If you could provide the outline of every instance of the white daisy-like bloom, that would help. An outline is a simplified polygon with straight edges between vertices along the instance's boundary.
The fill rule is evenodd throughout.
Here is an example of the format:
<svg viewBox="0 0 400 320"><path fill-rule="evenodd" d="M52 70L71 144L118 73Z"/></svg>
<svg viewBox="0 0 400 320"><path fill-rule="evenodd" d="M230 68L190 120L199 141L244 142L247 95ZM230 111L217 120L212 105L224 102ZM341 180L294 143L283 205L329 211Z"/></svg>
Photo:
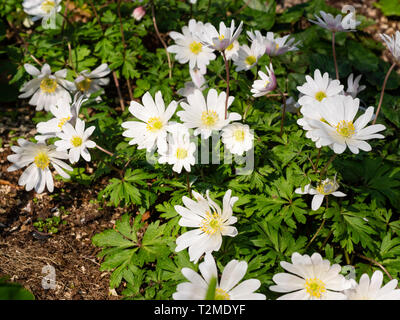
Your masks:
<svg viewBox="0 0 400 320"><path fill-rule="evenodd" d="M43 141L51 137L55 137L57 133L62 131L66 123L72 120L73 115L72 114L70 105L67 103L60 103L58 106L54 105L50 107L50 111L53 115L55 117L47 121L38 123L37 126L37 131L42 135L35 136L35 139L39 141Z"/></svg>
<svg viewBox="0 0 400 320"><path fill-rule="evenodd" d="M222 129L222 141L227 149L233 154L241 155L245 152L251 149L253 145L254 136L250 129L250 128L247 124L235 123L231 123Z"/></svg>
<svg viewBox="0 0 400 320"><path fill-rule="evenodd" d="M319 145L324 146L329 146L335 153L340 154L344 152L348 147L353 154L358 154L360 149L364 151L371 151L371 146L364 140L377 139L384 139L383 135L376 133L385 130L385 126L381 124L377 124L368 126L367 125L371 120L374 114L374 107L369 107L355 122L354 119L359 108L359 98L354 99L350 96L335 96L337 97L328 98L323 101L319 112L321 116L321 120L309 120L313 129L313 135L319 137Z"/></svg>
<svg viewBox="0 0 400 320"><path fill-rule="evenodd" d="M356 31L355 28L362 22L354 20L353 13L348 14L342 19L342 14L338 14L335 18L332 14L327 13L323 11L320 11L321 18L315 15L317 21L312 20L310 19L309 21L321 27L334 32L341 32Z"/></svg>
<svg viewBox="0 0 400 320"><path fill-rule="evenodd" d="M193 69L196 67L200 69L205 73L206 68L210 61L215 59L216 55L213 53L213 49L211 49L202 44L200 40L197 36L201 33L204 28L203 22L197 22L193 18L189 22L188 26L184 26L182 29L182 33L172 31L168 34L175 42L175 44L168 47L167 51L176 54L175 58L177 59L179 63L184 64L189 62L189 68Z"/></svg>
<svg viewBox="0 0 400 320"><path fill-rule="evenodd" d="M184 110L177 113L177 114L188 129L195 128L194 135L199 135L199 133L204 140L210 137L213 131L219 131L231 122L241 120L240 114L236 113L227 113L227 119L225 119L225 109L226 93L222 91L219 95L215 89L209 89L207 96L207 102L201 91L196 89L193 94L187 97L187 102L180 102ZM234 97L230 96L228 99L228 108L234 102Z"/></svg>
<svg viewBox="0 0 400 320"><path fill-rule="evenodd" d="M26 98L32 96L29 102L30 105L36 106L36 110L38 111L42 110L49 111L52 105L58 105L62 101L67 103L71 103L71 97L69 91L74 91L76 86L72 82L65 80L67 74L67 70L63 69L51 74L51 69L48 64L44 64L40 72L35 66L28 64L24 65L26 71L35 78L24 84L20 90L23 92L18 98Z"/></svg>
<svg viewBox="0 0 400 320"><path fill-rule="evenodd" d="M362 75L357 76L353 81L353 77L354 77L353 73L351 73L348 78L347 83L347 89L345 93L343 94L353 96L351 97L356 98L359 93L359 92L363 91L366 87L365 85L359 85L360 80L362 76Z"/></svg>
<svg viewBox="0 0 400 320"><path fill-rule="evenodd" d="M300 105L304 105L311 104L314 102L319 103L325 99L325 98L332 97L339 95L342 91L345 86L341 85L339 80L333 80L329 78L329 74L327 72L322 75L319 69L314 70L314 78L313 78L306 74L306 82L301 86L297 86L297 88L300 92L304 94L298 101Z"/></svg>
<svg viewBox="0 0 400 320"><path fill-rule="evenodd" d="M190 141L190 134L187 128L183 124L175 123L167 127L167 131L170 133L167 138L168 144L168 149L159 151L160 157L158 160L159 163L167 163L173 165L172 170L178 173L181 173L183 167L187 172L191 172L191 166L195 165L195 160L194 154L196 150L196 146L195 143Z"/></svg>
<svg viewBox="0 0 400 320"><path fill-rule="evenodd" d="M231 190L228 190L223 197L223 210L209 197L209 191L206 192L207 200L198 193L194 191L192 193L196 201L184 196L182 200L185 206L176 205L174 208L182 217L178 222L180 226L196 228L179 236L176 241L177 246L175 251L178 252L187 248L191 261L197 262L203 254L207 252L218 251L221 247L223 235L233 237L238 234L237 229L231 225L237 223L237 218L233 216L232 208L234 204L238 199L237 197L231 197Z"/></svg>
<svg viewBox="0 0 400 320"><path fill-rule="evenodd" d="M252 42L258 42L261 46L265 48L264 53L270 56L276 56L284 54L290 51L294 51L298 50L297 45L299 45L300 41L294 43L295 39L290 37L290 35L286 35L282 37L277 36L276 39L273 32L267 32L266 36L263 36L257 29L255 32L249 31L246 33Z"/></svg>
<svg viewBox="0 0 400 320"><path fill-rule="evenodd" d="M192 4L196 4L197 2L197 0L190 0L188 1Z"/></svg>
<svg viewBox="0 0 400 320"><path fill-rule="evenodd" d="M383 273L378 270L373 273L371 280L367 274L363 274L360 278L359 283L354 282L354 287L345 291L349 301L350 300L400 300L400 289L397 289L398 280L394 279L390 281L382 287L383 279Z"/></svg>
<svg viewBox="0 0 400 320"><path fill-rule="evenodd" d="M245 261L231 260L225 267L222 273L220 281L218 281L218 270L214 259L211 253L205 253L204 262L199 264L200 275L190 268L182 268L181 272L189 282L178 284L177 290L173 295L173 300L204 300L210 283L213 278L217 279L217 283L214 298L216 300L266 300L266 295L254 292L262 285L258 279L250 279L240 282L246 274L248 266Z"/></svg>
<svg viewBox="0 0 400 320"><path fill-rule="evenodd" d="M202 43L213 50L222 51L226 50L239 36L242 30L243 22L240 22L239 26L235 29L235 23L233 19L231 22L231 26L227 27L224 22L220 22L219 29L218 31L212 24L208 23L205 24L199 37L202 39Z"/></svg>
<svg viewBox="0 0 400 320"><path fill-rule="evenodd" d="M240 46L239 42L236 40L235 39L225 50L225 56L227 60L234 60L237 58L238 54L238 53Z"/></svg>
<svg viewBox="0 0 400 320"><path fill-rule="evenodd" d="M76 89L87 96L89 96L94 93L100 90L102 86L105 86L109 84L110 79L105 77L107 75L111 72L111 70L106 63L102 64L94 70L90 72L86 70L80 72L79 76L75 80Z"/></svg>
<svg viewBox="0 0 400 320"><path fill-rule="evenodd" d="M384 34L380 34L380 35L382 39L386 44L388 48L392 54L394 58L398 61L400 61L400 31L396 31L395 35L390 37L388 35Z"/></svg>
<svg viewBox="0 0 400 320"><path fill-rule="evenodd" d="M258 74L261 79L259 80L255 80L252 86L251 92L253 95L253 97L258 97L263 96L267 94L275 89L277 85L277 83L273 67L271 62L269 67L265 66L266 70L268 74L265 73L260 70Z"/></svg>
<svg viewBox="0 0 400 320"><path fill-rule="evenodd" d="M70 177L64 170L71 171L74 169L60 159L68 159L68 153L56 151L54 146L43 143L39 143L35 144L24 139L18 139L19 146L12 146L11 149L15 154L10 155L6 158L13 163L6 171L11 172L17 170L27 166L27 167L19 178L18 184L21 186L25 186L26 191L30 191L34 188L37 193L42 193L47 186L48 192L53 192L54 188L54 184L52 174L50 170L50 164L52 165L58 174L67 179Z"/></svg>
<svg viewBox="0 0 400 320"><path fill-rule="evenodd" d="M329 260L323 259L319 253L314 253L311 257L307 255L301 255L296 252L291 256L292 263L281 261L280 266L291 273L279 273L274 275L272 279L276 284L268 288L273 292L288 293L279 297L278 300L344 300L347 298L343 291L350 288L351 282L345 279L344 275L339 274L341 268L339 264L330 265Z"/></svg>
<svg viewBox="0 0 400 320"><path fill-rule="evenodd" d="M208 87L206 83L206 80L204 76L205 72L203 74L203 71L197 68L193 69L190 69L189 72L191 76L192 81L188 82L185 82L185 87L178 90L177 93L182 96L187 97L192 94L193 94L196 89L202 91L206 88Z"/></svg>
<svg viewBox="0 0 400 320"><path fill-rule="evenodd" d="M154 101L149 91L143 95L142 100L143 105L132 100L129 109L130 113L140 121L128 121L122 123L122 127L128 130L123 132L123 136L130 138L132 138L129 142L130 145L138 144L138 149L145 149L150 152L156 145L159 150L166 150L167 146L166 138L167 134L166 126L168 125L168 122L175 112L177 106L177 102L173 101L170 103L166 110L161 91L156 92Z"/></svg>
<svg viewBox="0 0 400 320"><path fill-rule="evenodd" d="M257 63L260 57L264 56L265 49L256 41L254 41L251 45L251 47L250 47L246 45L240 46L237 56L235 57L233 61L236 66L236 71L248 70L255 66Z"/></svg>
<svg viewBox="0 0 400 320"><path fill-rule="evenodd" d="M24 11L29 15L33 16L32 21L36 21L49 16L58 12L61 10L61 0L24 0L22 4Z"/></svg>
<svg viewBox="0 0 400 320"><path fill-rule="evenodd" d="M91 160L91 156L87 148L92 148L96 147L96 143L90 140L89 139L95 129L95 126L91 126L85 130L85 122L79 118L76 120L75 129L70 123L66 123L63 128L63 131L56 134L61 140L55 141L55 146L57 147L57 151L65 151L69 150L69 160L71 164L78 162L81 156L85 161L90 162Z"/></svg>
<svg viewBox="0 0 400 320"><path fill-rule="evenodd" d="M347 195L342 192L338 191L339 185L336 181L336 177L332 180L328 178L319 183L316 188L312 188L310 183L303 188L305 189L299 188L295 189L295 193L300 194L307 194L314 195L311 206L314 211L318 210L323 202L324 197L330 195L337 197L344 197Z"/></svg>

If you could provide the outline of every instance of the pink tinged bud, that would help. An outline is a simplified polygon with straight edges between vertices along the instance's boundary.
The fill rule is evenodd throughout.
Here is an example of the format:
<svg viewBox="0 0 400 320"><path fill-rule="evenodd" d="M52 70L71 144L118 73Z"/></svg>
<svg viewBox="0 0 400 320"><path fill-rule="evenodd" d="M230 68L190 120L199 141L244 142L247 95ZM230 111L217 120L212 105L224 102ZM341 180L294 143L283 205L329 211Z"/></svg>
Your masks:
<svg viewBox="0 0 400 320"><path fill-rule="evenodd" d="M146 12L142 6L138 6L140 7L135 8L132 14L132 16L136 21L140 21L146 13Z"/></svg>

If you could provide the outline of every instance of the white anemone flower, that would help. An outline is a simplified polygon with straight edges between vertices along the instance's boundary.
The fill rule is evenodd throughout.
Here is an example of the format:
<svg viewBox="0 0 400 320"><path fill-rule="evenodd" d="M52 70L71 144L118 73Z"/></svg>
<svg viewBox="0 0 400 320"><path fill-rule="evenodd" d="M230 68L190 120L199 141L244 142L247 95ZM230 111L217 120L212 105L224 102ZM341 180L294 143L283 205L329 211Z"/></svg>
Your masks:
<svg viewBox="0 0 400 320"><path fill-rule="evenodd" d="M185 87L178 90L177 93L182 96L187 97L192 94L193 94L196 89L202 91L206 88L208 87L206 83L206 80L204 76L205 72L203 74L203 71L197 68L193 69L190 69L189 71L192 81L188 82L185 82Z"/></svg>
<svg viewBox="0 0 400 320"><path fill-rule="evenodd" d="M197 262L203 254L207 252L218 251L221 247L223 235L233 237L238 234L237 229L231 225L237 223L237 218L233 216L232 208L234 204L238 199L237 197L231 197L231 190L228 190L223 197L223 209L221 210L220 206L210 199L209 195L209 191L206 192L207 196L207 200L198 193L193 191L192 193L196 201L184 196L182 200L185 206L176 205L174 208L182 217L178 222L180 226L196 228L179 236L176 241L177 246L175 251L178 252L187 248L191 261Z"/></svg>
<svg viewBox="0 0 400 320"><path fill-rule="evenodd" d="M307 255L301 255L296 252L291 256L292 264L281 260L280 266L291 273L279 273L274 275L272 279L276 284L268 288L272 291L283 293L288 293L279 297L278 300L345 300L347 297L342 291L350 288L351 282L346 280L344 276L339 274L341 267L337 263L331 266L329 260L323 260L319 253L314 253L311 257Z"/></svg>
<svg viewBox="0 0 400 320"><path fill-rule="evenodd" d="M94 148L97 144L89 139L95 129L95 126L91 126L85 130L85 122L78 118L76 121L75 128L69 123L65 124L62 132L57 133L57 137L62 139L55 142L55 146L57 147L57 151L65 151L69 150L69 160L71 164L78 162L81 156L85 161L90 162L91 160L91 156L87 148Z"/></svg>
<svg viewBox="0 0 400 320"><path fill-rule="evenodd" d="M239 42L236 40L235 39L225 50L225 56L227 60L234 60L237 58L238 54L238 53L240 46Z"/></svg>
<svg viewBox="0 0 400 320"><path fill-rule="evenodd" d="M332 14L327 13L323 11L320 11L321 18L316 15L315 16L318 21L310 20L309 21L321 27L334 32L341 32L356 31L355 29L362 21L356 21L352 13L347 14L342 20L342 14L338 14L335 18Z"/></svg>
<svg viewBox="0 0 400 320"><path fill-rule="evenodd" d="M321 120L310 120L311 125L317 129L313 129L313 135L319 137L319 144L322 146L329 146L335 153L340 154L344 152L348 147L353 154L358 154L360 149L367 152L373 148L364 140L377 139L384 139L383 135L376 133L385 130L385 126L381 124L367 126L373 117L374 113L374 107L367 108L366 112L355 121L354 120L359 108L359 98L354 99L350 96L338 96L336 97L328 98L322 102L322 106L319 111L321 116Z"/></svg>
<svg viewBox="0 0 400 320"><path fill-rule="evenodd" d="M290 37L290 35L286 35L282 37L277 36L276 39L273 32L267 32L266 36L264 36L257 30L254 32L248 30L247 34L252 42L256 42L260 44L264 49L264 53L270 56L276 56L284 54L290 51L294 51L298 50L297 45L299 45L300 41L294 43L295 39Z"/></svg>
<svg viewBox="0 0 400 320"><path fill-rule="evenodd" d="M184 64L189 62L189 68L193 69L196 67L200 69L205 73L207 65L217 57L213 52L213 49L211 49L202 44L197 35L202 34L201 33L204 28L203 22L197 22L193 19L191 19L188 26L184 26L182 29L182 34L174 31L170 31L169 35L175 42L175 44L170 46L167 48L168 52L174 53L176 54L175 58L177 59L179 63Z"/></svg>
<svg viewBox="0 0 400 320"><path fill-rule="evenodd" d="M214 50L221 51L225 51L239 36L242 30L243 22L240 23L235 31L235 23L233 19L231 22L231 26L227 27L224 22L220 22L219 29L218 31L213 25L209 23L205 24L203 30L202 28L202 33L199 37L202 39L202 43L208 47Z"/></svg>
<svg viewBox="0 0 400 320"><path fill-rule="evenodd" d="M60 11L61 9L61 0L24 0L22 4L24 11L29 15L33 16L32 21L36 21L41 19L45 17L45 18Z"/></svg>
<svg viewBox="0 0 400 320"><path fill-rule="evenodd" d="M356 98L359 93L359 92L363 91L366 87L365 85L359 85L360 80L362 76L362 75L357 76L353 81L354 76L353 73L351 73L348 78L347 83L348 84L346 92L343 94L353 96L351 97Z"/></svg>
<svg viewBox="0 0 400 320"><path fill-rule="evenodd" d="M277 85L277 83L272 64L270 62L270 66L265 66L266 70L268 74L265 73L260 70L259 72L258 70L258 75L260 76L261 80L255 80L252 86L251 93L253 93L253 97L258 97L263 96L267 94L275 89Z"/></svg>
<svg viewBox="0 0 400 320"><path fill-rule="evenodd" d="M342 91L344 87L341 85L339 80L333 80L329 78L329 74L327 72L322 75L319 69L314 70L314 78L313 78L306 74L306 82L301 86L296 87L300 92L304 94L298 101L300 105L310 104L314 102L319 103L328 97L333 97L339 95Z"/></svg>
<svg viewBox="0 0 400 320"><path fill-rule="evenodd" d="M386 284L382 288L383 278L383 273L378 270L373 273L371 280L367 274L363 274L360 279L359 284L355 283L354 287L345 291L349 301L350 300L400 300L400 289L396 289L398 281L399 280L393 279Z"/></svg>
<svg viewBox="0 0 400 320"><path fill-rule="evenodd" d="M187 172L191 172L191 166L195 165L195 160L194 154L196 150L196 146L195 143L190 141L190 134L188 130L184 125L176 123L168 126L166 130L170 133L167 137L168 145L168 149L164 150L160 150L160 157L158 160L159 163L167 163L173 165L172 170L178 173L181 173L183 167Z"/></svg>
<svg viewBox="0 0 400 320"><path fill-rule="evenodd" d="M222 273L220 281L218 281L218 270L214 259L211 253L207 253L203 262L199 264L200 275L190 268L182 268L181 272L189 282L178 284L177 290L173 295L173 300L204 300L210 283L213 278L217 279L217 283L214 295L214 300L266 300L266 295L254 292L260 287L261 283L258 279L250 279L240 282L246 274L249 265L244 261L232 260L226 265Z"/></svg>
<svg viewBox="0 0 400 320"><path fill-rule="evenodd" d="M400 61L400 31L396 31L395 35L390 37L388 35L384 34L379 34L386 44L388 48L393 56L397 61Z"/></svg>
<svg viewBox="0 0 400 320"><path fill-rule="evenodd" d="M207 140L211 135L212 131L219 131L232 121L241 120L241 116L237 113L227 113L227 119L225 119L225 109L226 93L222 91L219 95L215 89L210 89L208 92L206 101L201 91L196 89L193 94L187 97L187 102L180 102L184 110L177 113L181 120L187 128L195 128L194 135L201 134L202 138ZM234 97L231 95L228 99L228 108L234 102Z"/></svg>
<svg viewBox="0 0 400 320"><path fill-rule="evenodd" d="M227 149L233 154L241 155L245 152L251 149L253 146L254 134L250 131L250 127L246 124L236 123L231 123L222 129L222 141Z"/></svg>
<svg viewBox="0 0 400 320"><path fill-rule="evenodd" d="M20 90L23 92L18 98L26 98L32 96L29 102L30 105L36 106L37 111L43 110L48 111L52 105L57 105L62 101L67 103L71 103L71 97L69 91L75 91L75 86L72 82L65 80L67 74L67 70L63 69L51 74L51 69L48 64L44 64L40 72L35 66L28 64L24 65L26 71L35 78L24 84Z"/></svg>
<svg viewBox="0 0 400 320"><path fill-rule="evenodd" d="M43 143L39 143L35 144L24 139L18 139L19 146L12 146L11 149L16 154L8 155L7 160L13 163L6 171L11 172L17 170L27 166L27 167L19 178L18 184L21 186L25 186L26 191L30 191L34 188L37 193L42 193L47 186L48 192L53 192L54 188L54 184L52 174L50 170L50 164L52 165L58 174L67 179L70 177L64 170L70 171L74 170L69 165L59 159L68 159L68 153L56 151L54 146Z"/></svg>
<svg viewBox="0 0 400 320"><path fill-rule="evenodd" d="M79 91L87 96L89 96L94 93L100 90L102 86L107 86L110 80L111 79L104 77L112 71L105 62L89 73L87 70L80 72L79 76L75 79L75 83L76 87Z"/></svg>
<svg viewBox="0 0 400 320"><path fill-rule="evenodd" d="M251 45L251 47L250 47L246 45L240 46L237 56L235 57L233 61L236 66L236 71L249 70L255 66L260 58L264 55L265 49L258 42L254 41Z"/></svg>
<svg viewBox="0 0 400 320"><path fill-rule="evenodd" d="M314 195L312 202L312 210L315 211L319 209L322 203L325 196L332 195L336 197L344 197L347 195L342 192L338 191L339 185L336 181L336 177L332 180L328 178L319 183L316 188L312 188L310 184L306 185L302 191L302 188L297 188L294 193L301 194L307 194Z"/></svg>
<svg viewBox="0 0 400 320"><path fill-rule="evenodd" d="M42 135L35 136L35 140L41 141L45 140L51 137L55 137L57 133L62 131L66 123L72 120L73 115L72 114L70 105L67 103L60 103L58 106L54 105L50 107L50 111L53 115L55 117L47 121L38 123L37 126L37 131Z"/></svg>
<svg viewBox="0 0 400 320"><path fill-rule="evenodd" d="M167 147L166 139L167 133L166 127L168 122L175 112L178 102L172 101L166 110L162 94L159 90L155 95L155 99L154 100L148 91L143 95L142 100L143 105L132 100L129 109L130 113L141 121L128 121L122 123L122 127L128 130L123 132L123 136L130 138L132 138L129 142L130 145L137 144L139 149L145 149L150 152L156 145L161 150L165 150Z"/></svg>

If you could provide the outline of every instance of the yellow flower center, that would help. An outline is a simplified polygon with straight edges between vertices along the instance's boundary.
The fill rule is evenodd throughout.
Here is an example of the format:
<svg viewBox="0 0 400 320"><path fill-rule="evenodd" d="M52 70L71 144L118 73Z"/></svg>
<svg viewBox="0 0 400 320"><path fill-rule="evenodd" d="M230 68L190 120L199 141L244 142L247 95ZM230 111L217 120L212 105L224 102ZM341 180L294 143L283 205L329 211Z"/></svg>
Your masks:
<svg viewBox="0 0 400 320"><path fill-rule="evenodd" d="M82 145L82 138L78 136L73 136L70 141L71 143L74 147L78 147Z"/></svg>
<svg viewBox="0 0 400 320"><path fill-rule="evenodd" d="M198 55L202 50L202 44L199 42L193 41L189 46L190 49L192 53L195 53L193 54Z"/></svg>
<svg viewBox="0 0 400 320"><path fill-rule="evenodd" d="M34 162L38 168L43 169L41 170L47 169L50 163L49 157L48 157L47 153L43 152L39 152L34 158Z"/></svg>
<svg viewBox="0 0 400 320"><path fill-rule="evenodd" d="M200 229L205 233L209 235L211 235L221 230L222 223L221 216L216 212L215 211L212 215L210 212L206 212L206 217L202 220Z"/></svg>
<svg viewBox="0 0 400 320"><path fill-rule="evenodd" d="M48 14L53 10L55 6L55 2L52 0L47 0L42 3L41 8L46 14Z"/></svg>
<svg viewBox="0 0 400 320"><path fill-rule="evenodd" d="M228 50L229 51L233 49L234 45L233 43L229 45L225 50Z"/></svg>
<svg viewBox="0 0 400 320"><path fill-rule="evenodd" d="M66 118L61 118L58 124L58 126L61 130L62 128L65 124L67 122L72 118L70 117L64 117Z"/></svg>
<svg viewBox="0 0 400 320"><path fill-rule="evenodd" d="M216 124L219 119L218 115L215 111L209 110L207 111L203 111L202 113L201 120L204 125L210 127Z"/></svg>
<svg viewBox="0 0 400 320"><path fill-rule="evenodd" d="M158 117L153 117L149 119L147 123L146 129L152 132L156 132L163 128L163 124L160 118Z"/></svg>
<svg viewBox="0 0 400 320"><path fill-rule="evenodd" d="M79 91L80 90L82 92L87 92L90 88L92 81L90 78L86 78L85 76L85 79L77 83L76 85Z"/></svg>
<svg viewBox="0 0 400 320"><path fill-rule="evenodd" d="M342 136L346 138L349 138L354 135L355 131L355 128L352 121L347 121L343 120L339 122L336 127L336 131Z"/></svg>
<svg viewBox="0 0 400 320"><path fill-rule="evenodd" d="M239 130L235 130L233 136L234 134L234 137L237 142L241 142L244 141L245 137L245 133L243 129L237 129Z"/></svg>
<svg viewBox="0 0 400 320"><path fill-rule="evenodd" d="M276 44L276 50L280 49L279 48L279 44L277 42Z"/></svg>
<svg viewBox="0 0 400 320"><path fill-rule="evenodd" d="M230 295L224 290L220 288L216 288L215 293L215 300L230 300Z"/></svg>
<svg viewBox="0 0 400 320"><path fill-rule="evenodd" d="M182 160L186 158L188 154L187 150L183 148L177 148L176 153L176 157L177 159Z"/></svg>
<svg viewBox="0 0 400 320"><path fill-rule="evenodd" d="M334 192L338 189L338 185L335 181L327 180L329 181L324 181L320 183L317 187L317 191L321 194L326 195L328 195Z"/></svg>
<svg viewBox="0 0 400 320"><path fill-rule="evenodd" d="M220 42L221 41L225 38L224 35L220 35L219 38Z"/></svg>
<svg viewBox="0 0 400 320"><path fill-rule="evenodd" d="M41 90L46 93L51 93L55 92L55 91L57 87L57 81L54 79L46 78L41 81L40 86Z"/></svg>
<svg viewBox="0 0 400 320"><path fill-rule="evenodd" d="M252 65L257 62L257 61L256 57L251 55L252 56L248 56L245 60L245 63L248 65Z"/></svg>
<svg viewBox="0 0 400 320"><path fill-rule="evenodd" d="M315 99L321 102L323 99L327 97L326 93L322 91L320 91L315 94Z"/></svg>
<svg viewBox="0 0 400 320"><path fill-rule="evenodd" d="M306 290L310 295L311 296L319 299L326 291L325 283L320 280L321 279L313 278L308 278L307 280L306 278L305 286L304 284Z"/></svg>

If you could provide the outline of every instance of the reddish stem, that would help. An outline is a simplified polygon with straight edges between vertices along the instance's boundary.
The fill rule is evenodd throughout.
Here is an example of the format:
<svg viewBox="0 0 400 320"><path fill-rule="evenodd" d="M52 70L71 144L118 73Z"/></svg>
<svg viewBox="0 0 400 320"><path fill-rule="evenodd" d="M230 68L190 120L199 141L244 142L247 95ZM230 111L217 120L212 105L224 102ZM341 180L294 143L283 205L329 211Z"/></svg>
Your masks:
<svg viewBox="0 0 400 320"><path fill-rule="evenodd" d="M397 63L393 63L391 67L389 69L385 77L381 92L380 99L378 105L377 111L376 114L375 119L374 119L372 124L374 125L375 124L380 111L381 105L383 101L384 92L385 90L386 84L391 73L396 64Z"/></svg>

